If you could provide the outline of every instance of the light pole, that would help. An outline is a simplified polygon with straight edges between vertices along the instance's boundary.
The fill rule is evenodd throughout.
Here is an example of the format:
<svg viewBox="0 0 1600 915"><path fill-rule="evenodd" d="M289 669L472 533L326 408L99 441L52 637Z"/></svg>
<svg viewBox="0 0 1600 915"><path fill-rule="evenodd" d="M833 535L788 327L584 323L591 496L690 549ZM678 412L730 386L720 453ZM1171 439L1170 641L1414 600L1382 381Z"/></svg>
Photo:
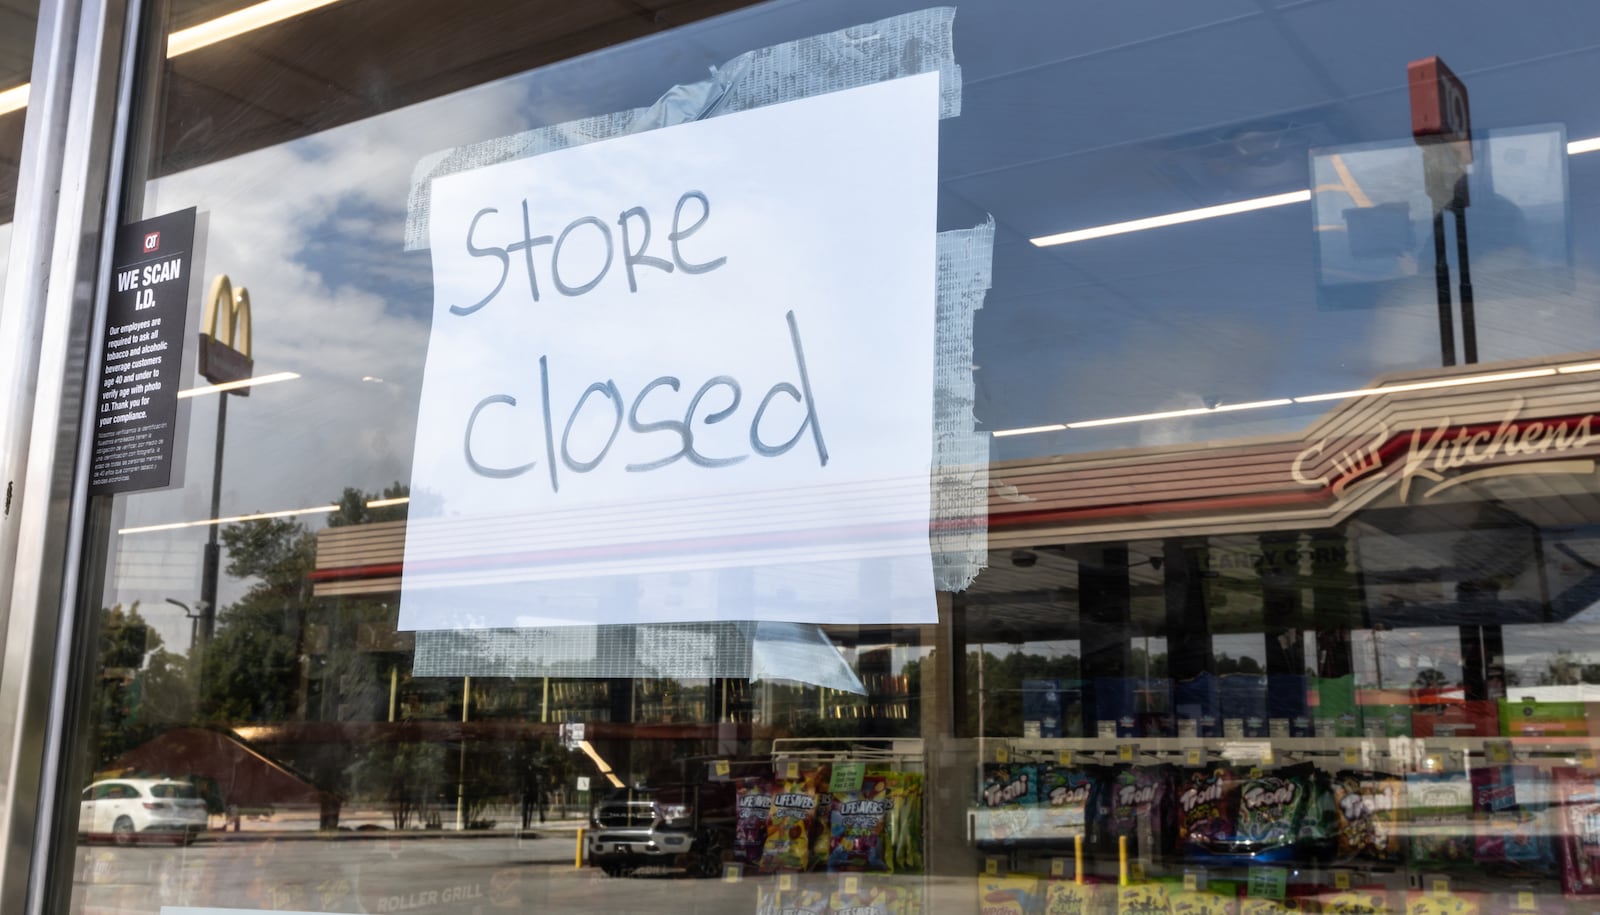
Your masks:
<svg viewBox="0 0 1600 915"><path fill-rule="evenodd" d="M194 657L197 640L197 624L203 614L203 602L201 611L193 611L188 604L169 597L165 599L166 602L182 609L191 623L191 640L189 653L190 657Z"/></svg>
<svg viewBox="0 0 1600 915"><path fill-rule="evenodd" d="M249 395L249 380L253 374L251 309L248 291L243 286L235 288L227 275L218 275L213 281L209 294L204 328L201 332L197 366L199 373L215 385L226 386L217 391L219 403L216 427L210 508L210 528L203 555L198 643L202 651L214 636L220 557L219 535L220 493L228 397ZM219 318L225 337L218 337Z"/></svg>

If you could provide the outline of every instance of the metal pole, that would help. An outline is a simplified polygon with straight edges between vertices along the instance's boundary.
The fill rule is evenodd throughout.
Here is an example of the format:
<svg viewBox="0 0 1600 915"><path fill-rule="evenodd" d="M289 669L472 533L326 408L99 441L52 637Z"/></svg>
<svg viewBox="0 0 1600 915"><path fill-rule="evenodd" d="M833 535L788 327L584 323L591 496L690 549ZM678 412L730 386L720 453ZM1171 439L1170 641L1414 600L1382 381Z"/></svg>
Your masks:
<svg viewBox="0 0 1600 915"><path fill-rule="evenodd" d="M225 439L226 416L229 392L218 392L219 402L215 436L209 531L203 555L201 593L199 654L203 657L206 648L214 637L220 560L219 530L221 486Z"/></svg>
<svg viewBox="0 0 1600 915"><path fill-rule="evenodd" d="M1474 306L1474 294L1470 276L1465 204L1459 198L1454 205L1454 210L1459 278L1459 292L1461 312L1464 362L1469 365L1478 362Z"/></svg>
<svg viewBox="0 0 1600 915"><path fill-rule="evenodd" d="M1442 365L1448 367L1456 364L1453 320L1449 271L1444 233L1444 220L1442 210L1436 210L1433 217L1433 234L1435 253L1435 271L1439 321Z"/></svg>
<svg viewBox="0 0 1600 915"><path fill-rule="evenodd" d="M466 730L463 726L461 733L458 768L458 799L456 817L456 828L459 832L465 828L464 805L464 782L466 743ZM463 679L463 705L461 722L465 725L468 720L470 697L470 675Z"/></svg>

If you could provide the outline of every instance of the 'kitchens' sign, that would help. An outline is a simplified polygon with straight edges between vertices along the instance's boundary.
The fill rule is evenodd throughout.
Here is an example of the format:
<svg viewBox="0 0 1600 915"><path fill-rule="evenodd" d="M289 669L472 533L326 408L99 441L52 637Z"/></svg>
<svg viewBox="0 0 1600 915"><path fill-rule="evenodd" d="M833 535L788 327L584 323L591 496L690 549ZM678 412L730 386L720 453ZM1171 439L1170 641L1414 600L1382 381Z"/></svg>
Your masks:
<svg viewBox="0 0 1600 915"><path fill-rule="evenodd" d="M429 220L436 298L416 436L400 615L401 629L698 621L925 622L935 618L928 534L934 356L938 74L931 73L557 151L433 180Z"/></svg>
<svg viewBox="0 0 1600 915"><path fill-rule="evenodd" d="M1436 423L1393 435L1386 424L1379 424L1371 433L1339 447L1324 439L1300 452L1293 463L1290 474L1297 483L1326 489L1341 498L1352 485L1384 479L1397 479L1399 499L1432 498L1460 484L1491 477L1541 473L1562 474L1594 472L1596 452L1595 415L1589 413L1555 418L1522 418L1523 400L1513 400L1498 424L1453 425L1448 417L1441 417Z"/></svg>

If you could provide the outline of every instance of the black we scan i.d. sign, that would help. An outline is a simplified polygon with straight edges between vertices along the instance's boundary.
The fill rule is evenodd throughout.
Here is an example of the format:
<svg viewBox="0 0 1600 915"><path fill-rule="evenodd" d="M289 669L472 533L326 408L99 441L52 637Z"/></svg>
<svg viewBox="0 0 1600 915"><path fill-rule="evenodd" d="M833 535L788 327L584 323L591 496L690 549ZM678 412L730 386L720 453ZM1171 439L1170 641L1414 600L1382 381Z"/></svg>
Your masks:
<svg viewBox="0 0 1600 915"><path fill-rule="evenodd" d="M103 359L94 410L95 435L90 480L91 492L96 495L164 487L170 483L197 210L191 208L121 227L116 239L107 318L102 337Z"/></svg>

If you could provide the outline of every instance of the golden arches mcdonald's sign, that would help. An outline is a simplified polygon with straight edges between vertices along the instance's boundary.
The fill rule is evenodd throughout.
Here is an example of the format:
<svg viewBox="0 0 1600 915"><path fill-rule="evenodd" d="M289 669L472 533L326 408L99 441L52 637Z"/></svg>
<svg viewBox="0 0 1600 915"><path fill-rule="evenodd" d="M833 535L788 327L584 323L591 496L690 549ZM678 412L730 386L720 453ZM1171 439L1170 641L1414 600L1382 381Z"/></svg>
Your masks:
<svg viewBox="0 0 1600 915"><path fill-rule="evenodd" d="M226 274L220 274L211 282L199 342L198 369L200 374L215 385L246 380L253 375L253 362L251 354L252 330L249 291L242 286L235 288ZM239 396L249 396L249 385L244 385L230 391ZM219 337L219 319L225 336Z"/></svg>

